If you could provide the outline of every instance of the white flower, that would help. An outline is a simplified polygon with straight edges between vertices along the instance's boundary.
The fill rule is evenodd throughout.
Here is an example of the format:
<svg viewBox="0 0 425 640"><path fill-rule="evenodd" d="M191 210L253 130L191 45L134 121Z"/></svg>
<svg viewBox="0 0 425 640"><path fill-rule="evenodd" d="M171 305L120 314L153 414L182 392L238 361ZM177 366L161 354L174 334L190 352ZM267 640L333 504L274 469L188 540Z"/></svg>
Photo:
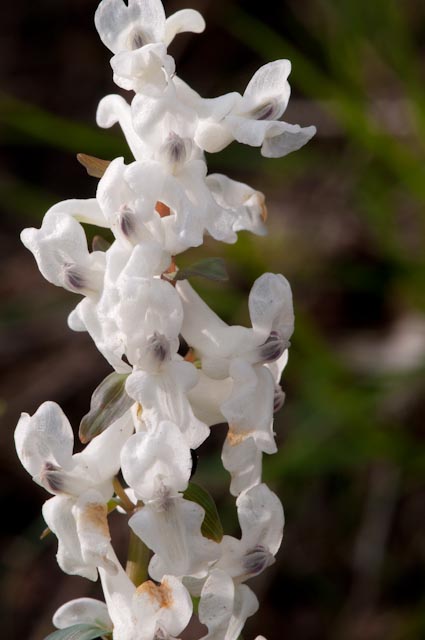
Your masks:
<svg viewBox="0 0 425 640"><path fill-rule="evenodd" d="M223 570L237 582L243 582L263 571L275 561L275 556L281 544L284 524L284 516L282 506L276 495L264 484L259 484L239 496L236 502L239 522L242 534L240 541L230 536L224 536L220 544L221 554L220 560L215 564L213 568Z"/></svg>
<svg viewBox="0 0 425 640"><path fill-rule="evenodd" d="M222 105L221 114L217 104L220 98L210 102L196 99L194 92L190 94L186 91L184 95L195 105L204 117L200 119L195 139L199 146L210 153L220 151L234 140L252 146L261 146L262 155L269 157L281 157L300 148L312 138L316 131L314 126L302 128L298 125L292 125L279 120L288 105L290 89L287 79L291 70L291 63L287 60L277 60L263 66L256 72L246 88L243 96L232 94L221 97ZM211 112L208 116L208 106L211 106Z"/></svg>
<svg viewBox="0 0 425 640"><path fill-rule="evenodd" d="M102 217L94 200L84 201L71 200L60 203L51 208L46 214L40 229L30 228L24 229L21 234L21 239L24 245L33 253L42 274L49 282L73 292L92 297L98 295L103 283L104 269L104 253L96 251L89 254L86 237L83 228L76 218L83 208L83 221L97 221L102 222Z"/></svg>
<svg viewBox="0 0 425 640"><path fill-rule="evenodd" d="M149 241L144 244L139 243L132 251L115 242L107 252L103 292L98 300L83 299L69 317L67 322L74 331L88 331L100 351L117 372L128 373L132 370L130 365L122 360L124 355L128 356L134 365L144 353L143 348L146 344L138 345L132 331L136 332L137 337L146 336L146 328L137 313L147 318L159 317L161 311L158 305L169 302L167 308L170 312L169 322L178 314L179 300L170 284L152 277L157 273L161 273L168 260L164 260L164 253L158 243ZM133 282L134 288L129 300L123 297L121 286L125 288L128 281ZM128 318L122 316L123 306L130 314L133 308L132 316ZM133 280L129 277L134 274Z"/></svg>
<svg viewBox="0 0 425 640"><path fill-rule="evenodd" d="M73 443L73 434L71 426L59 406L52 402L43 403L34 415L22 414L15 431L15 442L18 455L24 467L32 476L34 480L55 496L43 505L43 515L47 524L56 535L59 543L57 557L60 567L67 573L81 575L95 581L97 574L96 567L102 566L108 571L115 571L115 566L111 558L111 550L106 503L113 494L112 480L120 466L119 457L121 448L134 429L129 411L89 444L82 453L72 455Z"/></svg>
<svg viewBox="0 0 425 640"><path fill-rule="evenodd" d="M238 514L242 535L240 541L227 535L220 543L221 556L218 562L214 564L211 571L202 588L199 609L200 621L207 625L209 633L201 640L237 640L247 618L258 610L258 601L250 589L241 583L260 573L272 563L281 543L284 520L282 507L278 499L265 485L261 484L246 492L237 499Z"/></svg>
<svg viewBox="0 0 425 640"><path fill-rule="evenodd" d="M217 545L203 537L200 530L204 517L204 511L199 505L183 499L181 494L187 487L192 467L192 460L190 450L177 425L164 420L148 432L140 432L131 437L123 448L121 458L123 475L138 499L142 500L144 504L129 521L129 525L148 547L157 554L152 558L149 569L151 577L160 580L166 573L181 577L190 574L200 578L207 573L209 564L217 558Z"/></svg>
<svg viewBox="0 0 425 640"><path fill-rule="evenodd" d="M130 580L118 562L118 571L116 575L110 575L100 568L100 574L105 598L109 615L113 623L113 640L172 640L185 629L192 615L192 604L189 594L179 579L166 574L158 586L149 580L136 587Z"/></svg>
<svg viewBox="0 0 425 640"><path fill-rule="evenodd" d="M203 636L201 640L237 640L239 637L247 618L254 614L258 609L258 600L250 588L242 584L236 584L226 572L215 568L206 581L202 590L199 606L199 620L208 627L208 634Z"/></svg>
<svg viewBox="0 0 425 640"><path fill-rule="evenodd" d="M263 274L253 285L249 298L249 308L252 325L252 329L239 326L228 326L208 307L187 282L178 283L177 288L182 300L184 312L184 319L182 333L188 344L194 348L202 360L202 368L207 375L214 378L223 378L229 376L229 369L232 359L239 358L251 364L274 362L279 358L288 346L293 331L294 319L290 286L286 279L281 274Z"/></svg>
<svg viewBox="0 0 425 640"><path fill-rule="evenodd" d="M136 433L128 439L121 452L121 461L123 476L128 484L134 492L136 498L146 503L156 500L162 500L165 495L169 498L177 496L179 492L184 491L187 487L192 468L192 461L190 449L176 424L168 421L163 421L150 431Z"/></svg>
<svg viewBox="0 0 425 640"><path fill-rule="evenodd" d="M166 86L167 78L174 73L174 61L167 53L167 47L178 33L189 31L200 33L205 29L205 22L199 13L190 9L179 11L166 19L162 3L158 0L129 0L128 6L121 0L102 0L96 12L95 23L100 36L105 45L115 54L111 61L115 82L124 89L139 91L148 90L161 90Z"/></svg>

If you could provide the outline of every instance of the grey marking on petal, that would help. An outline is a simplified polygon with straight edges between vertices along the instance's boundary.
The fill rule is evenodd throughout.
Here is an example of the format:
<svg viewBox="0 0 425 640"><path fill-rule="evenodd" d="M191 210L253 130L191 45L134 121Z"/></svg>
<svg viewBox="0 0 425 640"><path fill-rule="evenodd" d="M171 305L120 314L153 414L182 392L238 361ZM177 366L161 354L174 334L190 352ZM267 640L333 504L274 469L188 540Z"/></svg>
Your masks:
<svg viewBox="0 0 425 640"><path fill-rule="evenodd" d="M64 484L61 469L57 466L49 462L46 462L42 471L40 475L43 484L47 489L53 493L59 493L63 492Z"/></svg>
<svg viewBox="0 0 425 640"><path fill-rule="evenodd" d="M119 222L120 228L123 234L129 239L134 234L136 229L134 213L129 209L125 207L121 211L119 217Z"/></svg>
<svg viewBox="0 0 425 640"><path fill-rule="evenodd" d="M136 31L132 36L131 43L131 47L129 47L133 50L136 50L141 48L146 44L143 33L139 31Z"/></svg>
<svg viewBox="0 0 425 640"><path fill-rule="evenodd" d="M174 132L170 132L170 133L164 144L163 144L160 152L163 157L165 156L166 161L171 165L181 165L185 163L187 159L187 148L186 143L187 141Z"/></svg>
<svg viewBox="0 0 425 640"><path fill-rule="evenodd" d="M246 574L253 576L260 573L275 560L273 556L263 545L256 545L255 547L245 553L243 560L243 566Z"/></svg>
<svg viewBox="0 0 425 640"><path fill-rule="evenodd" d="M157 506L158 510L163 511L169 511L173 503L173 498L170 492L170 489L162 484L157 494Z"/></svg>
<svg viewBox="0 0 425 640"><path fill-rule="evenodd" d="M288 346L286 341L285 341L280 333L276 331L272 331L266 341L261 345L258 348L261 361L265 363L269 363L274 361L278 359L283 353Z"/></svg>
<svg viewBox="0 0 425 640"><path fill-rule="evenodd" d="M79 292L87 288L87 281L84 274L78 266L73 264L65 264L64 267L64 271L65 283L72 289L77 292Z"/></svg>
<svg viewBox="0 0 425 640"><path fill-rule="evenodd" d="M272 100L261 105L257 107L250 112L251 117L256 120L274 120L278 113L279 109L276 100L272 99Z"/></svg>
<svg viewBox="0 0 425 640"><path fill-rule="evenodd" d="M157 361L158 360L161 364L165 361L170 359L170 348L168 340L164 335L158 332L154 332L154 334L148 338L149 345L149 349Z"/></svg>

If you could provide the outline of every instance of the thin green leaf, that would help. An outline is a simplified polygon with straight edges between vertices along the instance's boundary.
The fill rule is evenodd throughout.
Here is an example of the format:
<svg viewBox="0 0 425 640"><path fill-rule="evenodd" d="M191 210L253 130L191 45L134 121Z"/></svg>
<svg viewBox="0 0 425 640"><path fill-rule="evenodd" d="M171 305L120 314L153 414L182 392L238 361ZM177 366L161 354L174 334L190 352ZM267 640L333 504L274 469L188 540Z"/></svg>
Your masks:
<svg viewBox="0 0 425 640"><path fill-rule="evenodd" d="M200 486L194 483L190 483L184 494L184 498L194 502L201 506L205 511L205 516L201 528L202 535L207 538L219 542L223 539L223 528L217 508L213 498L207 491Z"/></svg>
<svg viewBox="0 0 425 640"><path fill-rule="evenodd" d="M81 421L79 429L79 437L82 443L86 443L104 431L114 422L118 419L131 407L134 402L127 394L125 390L125 382L128 374L119 374L114 372L106 377L96 389L91 397L90 411L85 415Z"/></svg>
<svg viewBox="0 0 425 640"><path fill-rule="evenodd" d="M227 281L229 278L223 258L215 257L207 258L193 264L178 271L174 279L177 281L187 279L191 277L202 277L214 281Z"/></svg>
<svg viewBox="0 0 425 640"><path fill-rule="evenodd" d="M57 630L47 636L44 640L92 640L106 635L110 635L111 631L89 624L77 624L66 628Z"/></svg>

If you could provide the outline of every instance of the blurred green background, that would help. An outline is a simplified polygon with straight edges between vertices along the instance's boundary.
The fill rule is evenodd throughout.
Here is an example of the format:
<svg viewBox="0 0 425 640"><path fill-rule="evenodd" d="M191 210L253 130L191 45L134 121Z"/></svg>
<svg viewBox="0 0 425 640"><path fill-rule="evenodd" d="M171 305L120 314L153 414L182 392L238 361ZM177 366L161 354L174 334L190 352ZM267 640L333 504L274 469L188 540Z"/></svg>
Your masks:
<svg viewBox="0 0 425 640"><path fill-rule="evenodd" d="M282 272L292 283L296 313L296 330L283 383L288 400L275 421L280 453L265 459L264 476L283 501L287 520L283 546L275 565L251 584L262 602L260 611L249 623L243 637L249 639L262 632L269 640L414 640L425 638L425 460L423 415L425 408L425 4L419 0L285 0L281 1L177 0L165 2L167 14L190 5L203 11L208 29L202 36L179 36L171 47L180 75L205 97L244 88L258 66L279 57L292 60L292 98L285 117L288 122L317 126L318 134L306 148L282 160L265 160L256 149L234 146L209 159L210 169L249 183L267 194L270 235L265 239L242 234L237 245L223 247L212 241L181 259L179 265L207 255L224 255L231 275L228 285L193 283L229 323L248 323L247 296L253 280L265 271ZM87 336L68 331L65 318L77 299L43 281L30 254L19 243L19 231L26 226L38 226L48 206L64 198L93 196L97 184L74 159L78 151L108 159L129 153L118 131L97 131L94 121L96 104L104 94L115 91L108 62L110 54L99 41L93 25L95 0L16 0L2 5L0 70L1 208L0 248L2 256L0 366L2 544L0 550L3 635L11 639L41 640L51 629L51 615L66 599L98 594L96 585L61 574L55 563L55 540L38 541L44 526L38 511L46 496L19 466L11 438L21 410L31 413L47 398L60 403L76 427L88 408L91 391L109 371ZM234 505L228 494L228 476L220 467L219 450L226 431L218 426L210 444L201 451L197 480L213 489L229 533L236 527ZM112 525L118 546L125 547L125 534L114 519Z"/></svg>

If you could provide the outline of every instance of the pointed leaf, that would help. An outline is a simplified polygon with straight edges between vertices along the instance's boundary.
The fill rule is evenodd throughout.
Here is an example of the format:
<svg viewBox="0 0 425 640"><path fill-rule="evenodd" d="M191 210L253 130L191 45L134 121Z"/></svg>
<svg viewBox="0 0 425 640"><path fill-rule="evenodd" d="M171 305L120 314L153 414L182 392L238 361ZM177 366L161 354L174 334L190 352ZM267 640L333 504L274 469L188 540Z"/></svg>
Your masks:
<svg viewBox="0 0 425 640"><path fill-rule="evenodd" d="M123 415L135 402L127 394L125 390L125 382L128 374L119 374L114 372L107 376L96 389L91 397L90 411L82 418L79 429L79 437L82 443L86 443L107 429L113 423Z"/></svg>
<svg viewBox="0 0 425 640"><path fill-rule="evenodd" d="M111 634L110 630L101 628L97 626L89 624L77 624L66 628L57 630L47 636L44 640L93 640L100 637Z"/></svg>
<svg viewBox="0 0 425 640"><path fill-rule="evenodd" d="M200 486L194 483L189 483L188 487L183 494L184 498L200 505L205 511L205 516L201 528L202 535L207 538L215 541L220 542L223 537L223 528L217 508L213 498L208 492Z"/></svg>
<svg viewBox="0 0 425 640"><path fill-rule="evenodd" d="M103 176L110 163L110 161L100 159L86 154L78 153L77 156L77 160L85 167L88 174L93 177L100 178Z"/></svg>
<svg viewBox="0 0 425 640"><path fill-rule="evenodd" d="M196 276L205 278L214 281L225 281L229 279L224 260L218 256L214 258L208 258L195 263L178 271L174 278L176 281L183 280Z"/></svg>

